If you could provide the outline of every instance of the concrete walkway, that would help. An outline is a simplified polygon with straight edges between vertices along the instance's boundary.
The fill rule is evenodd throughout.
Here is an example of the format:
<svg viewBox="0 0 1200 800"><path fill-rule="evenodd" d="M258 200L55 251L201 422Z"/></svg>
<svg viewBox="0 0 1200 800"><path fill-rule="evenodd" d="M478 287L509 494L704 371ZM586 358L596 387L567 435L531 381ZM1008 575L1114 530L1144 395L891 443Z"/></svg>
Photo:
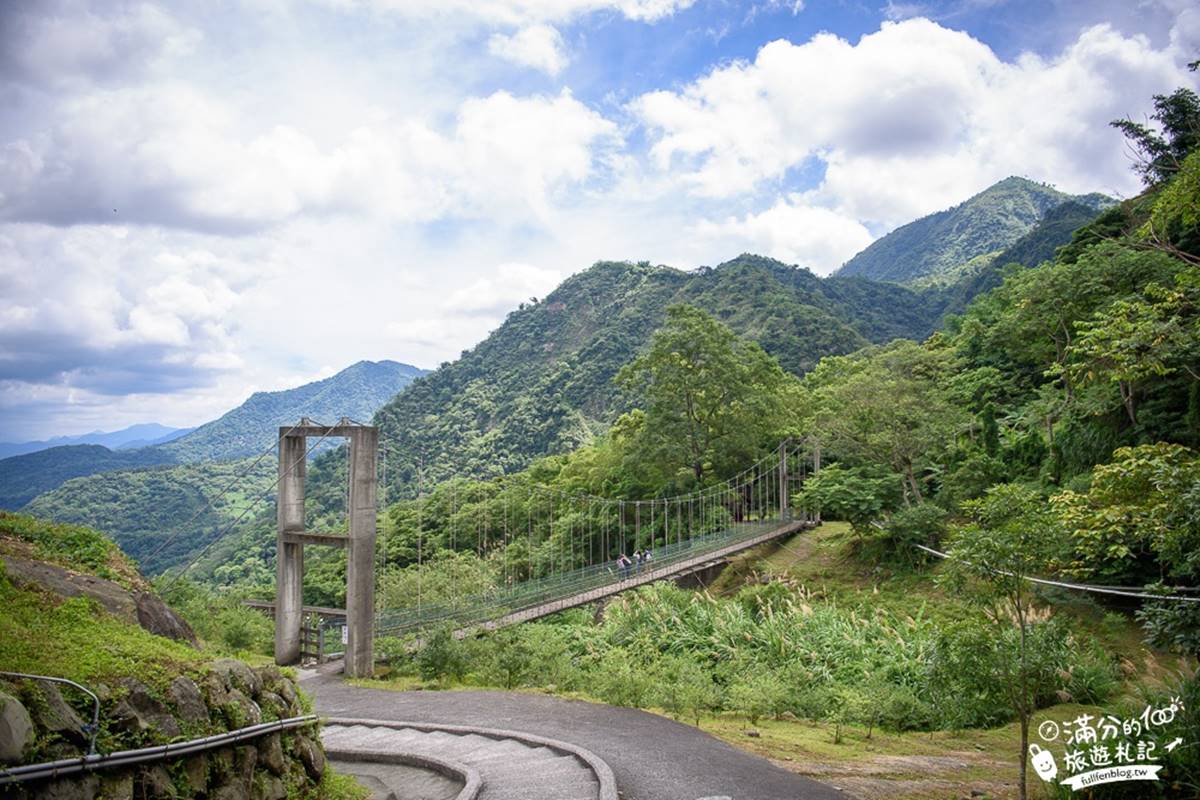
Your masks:
<svg viewBox="0 0 1200 800"><path fill-rule="evenodd" d="M612 768L622 800L843 800L848 796L834 788L780 769L763 759L737 749L693 727L642 711L538 695L493 691L399 692L350 686L334 675L309 673L302 680L303 687L315 696L316 711L324 716L438 723L504 729L557 739L583 747L599 756Z"/></svg>

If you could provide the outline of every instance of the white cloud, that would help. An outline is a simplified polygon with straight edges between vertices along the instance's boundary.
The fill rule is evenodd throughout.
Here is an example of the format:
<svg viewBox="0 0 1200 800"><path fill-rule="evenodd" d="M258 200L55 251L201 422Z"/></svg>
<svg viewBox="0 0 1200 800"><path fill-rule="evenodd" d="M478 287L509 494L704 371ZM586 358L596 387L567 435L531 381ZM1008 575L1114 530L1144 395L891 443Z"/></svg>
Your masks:
<svg viewBox="0 0 1200 800"><path fill-rule="evenodd" d="M1137 185L1122 155L1122 139L1106 124L1112 119L1144 111L1153 92L1169 91L1187 79L1174 46L1156 50L1144 36L1125 36L1104 25L1088 29L1058 57L1049 60L1026 54L1014 63L1005 63L975 38L922 19L888 24L854 44L827 33L800 45L781 40L764 45L752 63L739 62L720 67L679 91L655 91L638 98L630 108L652 132L651 157L661 171L674 173L696 196L719 198L754 192L815 157L827 166L824 182L812 200L867 223L889 227L955 203L1010 173L1050 179L1069 191L1132 191Z"/></svg>
<svg viewBox="0 0 1200 800"><path fill-rule="evenodd" d="M498 57L518 64L540 70L552 76L557 75L567 65L568 60L561 35L554 27L546 25L532 25L521 29L512 35L496 33L492 35L488 42L488 51Z"/></svg>
<svg viewBox="0 0 1200 800"><path fill-rule="evenodd" d="M631 20L654 22L690 7L696 0L327 0L333 5L351 7L365 5L389 12L419 17L470 17L489 23L508 25L526 24L531 22L566 21L594 12L609 11L619 13Z"/></svg>
<svg viewBox="0 0 1200 800"><path fill-rule="evenodd" d="M335 146L322 147L315 138L285 123L245 132L241 121L254 116L192 87L168 85L88 94L64 107L59 124L50 132L8 143L0 153L0 218L68 224L114 220L235 233L273 225L301 214L351 212L397 221L425 221L450 216L545 214L550 196L562 186L585 181L602 165L603 151L619 142L616 126L563 90L559 95L517 97L501 90L487 97L465 99L450 130L440 131L418 118L385 115L346 132Z"/></svg>
<svg viewBox="0 0 1200 800"><path fill-rule="evenodd" d="M769 256L785 262L798 264L822 275L832 272L848 259L866 247L874 238L864 225L855 220L825 208L807 205L801 196L793 196L758 214L749 214L740 218L732 217L720 222L702 221L695 226L694 233L716 251L729 253L748 252Z"/></svg>
<svg viewBox="0 0 1200 800"><path fill-rule="evenodd" d="M155 67L161 60L191 52L202 37L199 32L182 24L166 11L149 3L119 3L101 13L82 0L46 0L35 4L12 4L4 10L5 20L0 26L0 78L46 87L111 83L126 79L133 73Z"/></svg>

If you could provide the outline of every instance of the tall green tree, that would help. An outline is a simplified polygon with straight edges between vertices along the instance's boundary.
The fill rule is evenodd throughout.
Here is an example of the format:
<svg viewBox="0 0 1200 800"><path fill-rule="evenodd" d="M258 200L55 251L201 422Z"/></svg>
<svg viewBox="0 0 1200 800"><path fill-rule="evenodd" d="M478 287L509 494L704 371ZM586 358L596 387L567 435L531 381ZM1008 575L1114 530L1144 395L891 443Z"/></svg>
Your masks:
<svg viewBox="0 0 1200 800"><path fill-rule="evenodd" d="M682 471L701 484L708 475L749 463L783 427L784 391L790 381L777 362L756 343L739 339L728 327L693 306L678 305L668 308L666 323L654 334L649 349L619 372L616 381L631 394L644 413L633 454L634 458L657 466L668 475Z"/></svg>
<svg viewBox="0 0 1200 800"><path fill-rule="evenodd" d="M807 384L818 410L811 425L836 456L858 463L888 465L900 481L905 504L921 504L925 494L919 474L938 459L970 421L966 412L951 401L944 384L953 370L950 351L901 340L880 348L870 348L825 370L817 370Z"/></svg>
<svg viewBox="0 0 1200 800"><path fill-rule="evenodd" d="M989 620L998 628L1000 641L1016 626L1018 634L1018 651L1014 654L997 653L992 662L1020 724L1020 797L1025 800L1030 721L1042 690L1053 678L1053 671L1039 661L1040 649L1029 646L1035 610L1034 586L1027 578L1046 573L1061 549L1062 528L1057 517L1037 491L1020 485L1005 484L991 488L983 498L962 504L972 521L955 529L945 581L969 594L983 609Z"/></svg>
<svg viewBox="0 0 1200 800"><path fill-rule="evenodd" d="M1137 158L1135 169L1142 175L1145 184L1152 185L1166 181L1178 172L1185 159L1200 143L1200 96L1190 89L1180 88L1169 95L1154 95L1155 110L1150 116L1159 126L1161 133L1148 125L1134 122L1129 118L1109 123L1124 134Z"/></svg>

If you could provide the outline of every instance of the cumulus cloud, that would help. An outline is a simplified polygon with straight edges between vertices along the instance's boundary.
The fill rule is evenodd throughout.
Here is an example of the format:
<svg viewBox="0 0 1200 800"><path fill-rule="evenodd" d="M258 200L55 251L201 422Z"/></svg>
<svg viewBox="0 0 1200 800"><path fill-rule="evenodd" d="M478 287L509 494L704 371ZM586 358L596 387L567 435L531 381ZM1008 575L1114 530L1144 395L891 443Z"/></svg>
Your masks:
<svg viewBox="0 0 1200 800"><path fill-rule="evenodd" d="M617 126L564 91L554 96L517 97L504 91L463 101L451 129L439 130L419 118L386 116L347 132L339 143L325 147L309 134L283 123L246 133L238 109L190 86L156 86L90 93L63 106L58 124L49 132L9 142L0 150L0 218L63 225L106 222L151 224L227 233L246 233L307 213L359 213L405 222L487 214L502 218L518 213L545 214L549 197L562 186L587 181L603 163L603 151L619 143Z"/></svg>
<svg viewBox="0 0 1200 800"><path fill-rule="evenodd" d="M868 245L874 238L866 227L859 222L829 209L806 204L801 196L794 195L787 199L782 199L761 213L729 218L722 221L702 221L695 226L694 234L715 250L728 253L753 252L806 267L818 274L828 274Z"/></svg>
<svg viewBox="0 0 1200 800"><path fill-rule="evenodd" d="M0 286L5 290L6 308L0 316L0 379L16 383L66 386L96 394L170 393L212 382L216 374L242 365L233 347L229 319L238 302L236 293L202 253L200 257L164 253L151 246L128 247L119 230L79 226L63 236L43 226L8 226L0 238ZM153 267L136 275L129 269L143 259Z"/></svg>
<svg viewBox="0 0 1200 800"><path fill-rule="evenodd" d="M1121 139L1107 125L1109 120L1146 109L1151 94L1172 89L1186 79L1175 47L1157 49L1142 36L1126 36L1103 24L1086 30L1054 59L1025 54L1014 63L1004 62L980 41L922 18L886 24L854 44L831 34L820 34L802 45L780 40L764 45L753 62L738 62L718 68L679 91L655 91L638 98L630 108L652 133L651 157L659 169L677 174L692 194L716 199L751 192L815 157L826 164L825 178L814 200L860 220L888 227L951 204L1012 173L1050 177L1069 191L1132 190L1136 185L1123 160Z"/></svg>
<svg viewBox="0 0 1200 800"><path fill-rule="evenodd" d="M522 29L511 35L493 34L488 41L488 51L498 57L518 64L543 71L552 76L556 75L567 65L568 61L561 35L554 27L546 25L533 25Z"/></svg>
<svg viewBox="0 0 1200 800"><path fill-rule="evenodd" d="M162 59L190 52L201 38L199 32L182 24L163 9L141 2L116 3L101 13L82 0L48 0L44 2L8 4L0 16L0 80L14 81L47 88L60 88L67 85L109 84L124 80L155 65Z"/></svg>

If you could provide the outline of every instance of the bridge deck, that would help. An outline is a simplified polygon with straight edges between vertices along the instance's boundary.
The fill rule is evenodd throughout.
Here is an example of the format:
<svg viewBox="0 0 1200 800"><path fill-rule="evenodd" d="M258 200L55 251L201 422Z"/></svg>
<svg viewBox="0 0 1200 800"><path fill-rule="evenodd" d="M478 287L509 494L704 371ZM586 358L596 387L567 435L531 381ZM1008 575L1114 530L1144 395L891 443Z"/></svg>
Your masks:
<svg viewBox="0 0 1200 800"><path fill-rule="evenodd" d="M511 612L481 625L484 629L492 630L540 618L571 608L592 603L634 588L658 581L680 577L702 569L729 556L782 536L790 535L813 525L809 521L794 521L753 537L741 540L698 554L692 558L658 566L644 567L623 580L527 608Z"/></svg>

